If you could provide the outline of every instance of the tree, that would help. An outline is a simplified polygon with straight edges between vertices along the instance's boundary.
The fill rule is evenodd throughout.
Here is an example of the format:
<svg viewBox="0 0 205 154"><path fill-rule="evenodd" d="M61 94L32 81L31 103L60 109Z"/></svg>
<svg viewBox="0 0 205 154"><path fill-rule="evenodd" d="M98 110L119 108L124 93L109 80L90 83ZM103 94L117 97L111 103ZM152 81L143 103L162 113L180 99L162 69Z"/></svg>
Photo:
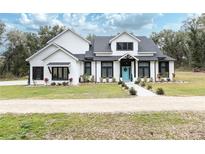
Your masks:
<svg viewBox="0 0 205 154"><path fill-rule="evenodd" d="M5 24L4 23L0 21L0 45L2 45L2 37L4 36L2 36L5 31Z"/></svg>
<svg viewBox="0 0 205 154"><path fill-rule="evenodd" d="M205 33L200 27L200 18L190 18L186 20L184 25L183 26L184 29L188 35L188 38L187 43L189 47L190 52L192 59L192 63L191 61L192 67L200 67L198 68L204 67L205 53L204 54L205 46L205 37L204 39L205 34L203 33Z"/></svg>
<svg viewBox="0 0 205 154"><path fill-rule="evenodd" d="M94 34L90 34L85 38L90 41L94 39L95 35Z"/></svg>
<svg viewBox="0 0 205 154"><path fill-rule="evenodd" d="M176 63L179 67L179 65L184 65L184 63L186 63L185 59L188 58L186 55L188 49L187 48L185 40L185 33L181 32L182 31L175 32L171 30L164 30L158 33L152 33L151 37L155 43L159 46L162 51L163 52L168 55L176 59Z"/></svg>
<svg viewBox="0 0 205 154"><path fill-rule="evenodd" d="M51 27L53 26L44 26L40 27L40 29L38 33L39 37L40 48L41 47L45 46L45 44L51 39L60 33L65 30L65 27L60 26L58 25L54 25L56 26Z"/></svg>
<svg viewBox="0 0 205 154"><path fill-rule="evenodd" d="M1 74L5 73L6 72L10 72L14 75L17 76L24 75L27 73L25 72L27 65L26 67L25 59L27 58L28 54L27 55L28 48L26 45L26 40L27 42L26 35L26 34L20 31L16 30L13 30L7 33L7 42L8 42L6 51L3 55L5 56L5 61Z"/></svg>

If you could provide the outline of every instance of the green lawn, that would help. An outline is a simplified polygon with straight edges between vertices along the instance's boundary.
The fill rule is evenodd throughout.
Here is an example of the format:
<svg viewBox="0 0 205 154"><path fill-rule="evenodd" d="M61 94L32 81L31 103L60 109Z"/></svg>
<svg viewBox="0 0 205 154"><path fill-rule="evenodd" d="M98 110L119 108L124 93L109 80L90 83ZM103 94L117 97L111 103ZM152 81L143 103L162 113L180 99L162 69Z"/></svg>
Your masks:
<svg viewBox="0 0 205 154"><path fill-rule="evenodd" d="M198 112L199 113L185 112L181 113L175 112L151 112L149 113L118 114L49 114L26 114L22 115L8 114L0 115L0 139L205 139L205 114Z"/></svg>
<svg viewBox="0 0 205 154"><path fill-rule="evenodd" d="M152 85L155 91L156 89L156 88L160 87L164 89L166 95L173 96L205 96L205 73L191 72L176 72L176 80L182 80L188 83L156 83L152 84Z"/></svg>
<svg viewBox="0 0 205 154"><path fill-rule="evenodd" d="M72 99L93 98L115 98L130 97L128 93L119 86L116 84L83 84L85 85L75 86L65 86L67 87L61 86L44 86L38 87L40 86L34 87L35 86L30 87L24 86L0 86L0 99L51 99Z"/></svg>

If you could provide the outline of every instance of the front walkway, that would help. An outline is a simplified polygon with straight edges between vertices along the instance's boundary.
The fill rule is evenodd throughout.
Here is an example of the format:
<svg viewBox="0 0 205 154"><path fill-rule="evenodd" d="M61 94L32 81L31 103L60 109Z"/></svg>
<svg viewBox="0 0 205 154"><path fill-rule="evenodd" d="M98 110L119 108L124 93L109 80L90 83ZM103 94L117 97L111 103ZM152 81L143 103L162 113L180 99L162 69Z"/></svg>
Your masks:
<svg viewBox="0 0 205 154"><path fill-rule="evenodd" d="M149 90L146 89L138 85L133 83L134 82L126 82L128 83L124 83L130 88L133 87L137 92L137 96L156 96L158 95L154 93Z"/></svg>
<svg viewBox="0 0 205 154"><path fill-rule="evenodd" d="M28 80L15 80L11 81L0 81L0 86L4 86L17 85L27 85L28 84Z"/></svg>
<svg viewBox="0 0 205 154"><path fill-rule="evenodd" d="M138 96L138 97L129 98L101 99L72 99L66 100L67 99L58 100L22 100L0 100L0 113L57 113L112 113L121 112L125 113L132 112L158 111L205 111L205 96L189 97L178 97L158 96L142 97Z"/></svg>

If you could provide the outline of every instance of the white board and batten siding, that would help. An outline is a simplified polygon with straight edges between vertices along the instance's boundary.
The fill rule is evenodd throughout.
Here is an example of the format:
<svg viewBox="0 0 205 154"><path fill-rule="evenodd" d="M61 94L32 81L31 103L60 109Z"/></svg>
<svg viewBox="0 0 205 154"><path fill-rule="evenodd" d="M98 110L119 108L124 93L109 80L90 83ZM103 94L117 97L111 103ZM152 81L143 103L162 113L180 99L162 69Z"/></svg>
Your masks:
<svg viewBox="0 0 205 154"><path fill-rule="evenodd" d="M113 55L119 56L123 55L127 53L130 53L132 55L137 55L138 53L138 41L132 37L130 36L126 33L123 34L117 38L112 41L111 44L112 55L115 56ZM131 51L117 51L116 48L116 43L119 42L133 42L133 50Z"/></svg>
<svg viewBox="0 0 205 154"><path fill-rule="evenodd" d="M89 43L87 42L83 39L77 35L75 34L71 31L67 31L64 33L63 34L52 41L49 43L55 43L63 47L69 51L74 54L85 54L85 51L89 51Z"/></svg>

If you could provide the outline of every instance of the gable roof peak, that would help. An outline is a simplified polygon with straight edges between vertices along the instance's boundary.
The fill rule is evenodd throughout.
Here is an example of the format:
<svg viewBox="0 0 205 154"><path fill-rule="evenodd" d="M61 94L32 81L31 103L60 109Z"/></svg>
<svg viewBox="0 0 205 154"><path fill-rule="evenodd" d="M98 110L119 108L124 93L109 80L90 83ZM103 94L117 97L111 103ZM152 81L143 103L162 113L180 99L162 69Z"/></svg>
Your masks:
<svg viewBox="0 0 205 154"><path fill-rule="evenodd" d="M76 33L75 31L70 29L71 28L68 28L66 29L51 39L47 42L49 44L50 43L57 38L62 35L66 32L69 31L81 38L90 44L91 44L91 42L85 38Z"/></svg>
<svg viewBox="0 0 205 154"><path fill-rule="evenodd" d="M142 41L136 37L136 36L132 34L134 33L129 33L125 31L121 33L120 33L111 39L109 42L110 43L114 40L121 36L121 35L126 34L133 38L139 42Z"/></svg>

